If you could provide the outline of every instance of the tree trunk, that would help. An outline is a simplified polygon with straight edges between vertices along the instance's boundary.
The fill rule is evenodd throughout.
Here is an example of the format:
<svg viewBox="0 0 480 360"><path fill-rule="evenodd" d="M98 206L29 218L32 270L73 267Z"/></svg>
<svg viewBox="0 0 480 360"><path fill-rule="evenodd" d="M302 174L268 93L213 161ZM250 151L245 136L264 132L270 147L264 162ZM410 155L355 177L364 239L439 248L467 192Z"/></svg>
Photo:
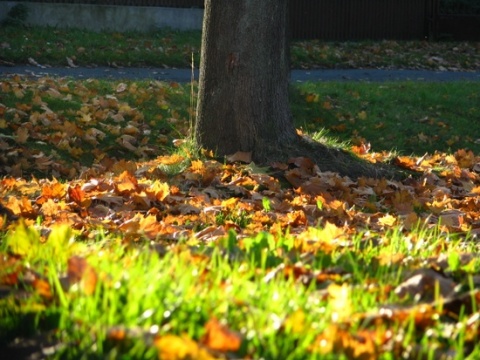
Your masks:
<svg viewBox="0 0 480 360"><path fill-rule="evenodd" d="M204 149L213 150L218 157L234 154L239 151L252 153L253 160L257 163L267 164L276 161L286 161L291 157L310 157L322 171L333 171L356 178L360 176L377 177L385 176L393 177L399 174L390 167L366 163L347 152L327 147L297 135L291 117L288 98L289 74L287 23L288 0L205 0L198 101L195 131L195 140L198 146Z"/></svg>
<svg viewBox="0 0 480 360"><path fill-rule="evenodd" d="M265 160L272 148L294 142L297 138L290 114L288 98L288 83L289 69L287 51L288 47L286 34L287 14L287 0L236 0L232 1L206 0L204 17L198 105L197 110L196 141L201 147L213 150L220 156L232 154L238 151L251 152L256 161Z"/></svg>

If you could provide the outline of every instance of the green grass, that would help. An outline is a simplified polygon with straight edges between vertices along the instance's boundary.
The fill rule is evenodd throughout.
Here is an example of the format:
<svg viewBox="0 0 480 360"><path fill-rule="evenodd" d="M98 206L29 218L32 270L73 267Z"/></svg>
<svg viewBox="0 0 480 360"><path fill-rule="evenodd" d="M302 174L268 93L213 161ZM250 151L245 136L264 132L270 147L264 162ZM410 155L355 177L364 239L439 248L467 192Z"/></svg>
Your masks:
<svg viewBox="0 0 480 360"><path fill-rule="evenodd" d="M383 83L364 83L354 82L342 83L319 82L295 86L292 95L292 110L298 126L302 126L308 133L324 129L328 130L328 134L342 141L349 141L355 144L362 142L371 143L373 151L389 151L393 150L405 155L415 154L420 156L426 153L432 154L436 151L453 152L459 149L469 149L476 153L480 153L480 137L471 131L472 119L480 119L480 84L465 82L435 83L415 82Z"/></svg>
<svg viewBox="0 0 480 360"><path fill-rule="evenodd" d="M0 64L27 64L31 58L41 65L60 66L68 66L67 58L71 59L76 66L142 66L190 68L193 54L194 62L198 67L201 41L201 31L184 32L169 30L160 30L146 34L137 32L117 33L105 32L97 33L92 31L73 29L69 30L47 27L2 26L0 33ZM291 56L291 67L296 68L399 68L445 70L478 70L480 66L480 44L476 42L383 41L379 42L366 41L356 42L328 42L317 40L301 41L292 39L290 52Z"/></svg>
<svg viewBox="0 0 480 360"><path fill-rule="evenodd" d="M29 335L55 328L59 345L55 357L61 358L100 357L157 358L159 338L166 334L200 340L205 332L204 325L214 317L241 335L243 344L234 356L273 359L324 358L312 349L315 339L326 331L334 319L351 327L352 335L358 331L375 332L377 325L351 316L355 314L374 313L382 306L379 297L385 303L399 302L399 298L387 288L399 284L410 269L405 263L379 265L376 259L383 254L398 254L421 261L438 254L438 246L443 246L445 251L455 252L460 244L433 231L413 231L411 236L423 239L430 246L408 249L401 233L390 233L384 240L386 246L373 246L368 236L356 235L353 248L339 249L329 254L320 252L308 263L300 266L324 271L336 269L337 274L329 279L302 283L300 278L284 276L280 266L288 266L302 260L299 253L291 252L289 236L285 235L272 243L273 236L266 234L240 240L232 233L224 240L212 245L182 243L170 246L167 252L151 249L146 245L122 245L122 239L102 236L89 245L72 241L71 233L62 230L43 244L38 243L40 236L33 230L26 233L17 231L2 246L2 252L8 250L16 254L23 254L22 245L34 250L22 263L47 276L52 284L53 298L47 298L33 294L13 302L8 298L1 300L1 308L4 316L0 330L4 341L6 334ZM455 331L451 337L443 337L442 331L451 331L447 319L440 318L432 325L409 326L401 320L401 315L392 315L392 325L383 324L396 332L395 345L409 353L408 345L417 339L421 345L414 351L427 357L431 349L458 351L457 358L463 358L463 340L472 346L477 355L480 349L471 339L469 331ZM67 254L85 257L95 270L99 280L93 294L86 294L82 283L72 284L68 292L62 288L59 275L66 272ZM476 260L476 266L454 270L463 277L462 285L469 289L470 276L480 265ZM394 351L379 357L385 359L401 355ZM344 358L350 349L346 346L345 353L337 349L337 356ZM402 305L409 310L416 303L409 300ZM421 340L427 328L431 329L427 340ZM184 350L194 355L193 346ZM460 314L460 323L469 316ZM327 344L336 340L326 337ZM52 254L65 255L53 259ZM2 276L10 270L3 268ZM25 328L36 329L25 332Z"/></svg>
<svg viewBox="0 0 480 360"><path fill-rule="evenodd" d="M0 40L4 45L0 59L15 63L28 63L28 58L32 58L41 64L67 66L67 57L73 60L76 65L81 66L90 65L131 66L190 67L192 53L195 55L198 63L200 44L200 32L196 31L188 32L162 31L146 34L133 32L129 33L112 33L106 32L98 33L90 31L75 29L65 30L47 27L24 28L7 26L2 28Z"/></svg>

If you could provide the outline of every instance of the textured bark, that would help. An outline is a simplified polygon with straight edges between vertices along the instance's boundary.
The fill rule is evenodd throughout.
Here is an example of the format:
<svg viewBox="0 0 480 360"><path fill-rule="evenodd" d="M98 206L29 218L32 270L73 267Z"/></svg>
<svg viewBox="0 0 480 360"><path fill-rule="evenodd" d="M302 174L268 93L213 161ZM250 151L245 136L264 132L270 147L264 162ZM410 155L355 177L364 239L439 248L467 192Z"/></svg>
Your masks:
<svg viewBox="0 0 480 360"><path fill-rule="evenodd" d="M251 152L255 162L266 164L276 161L287 161L290 157L299 156L308 157L315 161L322 171L333 171L356 178L361 176L374 177L396 177L400 174L391 167L366 163L347 152L330 148L301 137L296 134L290 112L288 97L288 78L289 74L287 32L287 0L206 0L204 17L195 139L198 146L205 149L212 150L220 157L238 152Z"/></svg>
<svg viewBox="0 0 480 360"><path fill-rule="evenodd" d="M286 30L287 18L287 0L237 0L233 1L207 0L205 4L198 104L197 111L196 139L198 144L205 148L213 150L220 156L232 154L238 151L252 152L255 160L264 160L271 149L296 140L296 136L289 110L288 95L288 77L289 73Z"/></svg>

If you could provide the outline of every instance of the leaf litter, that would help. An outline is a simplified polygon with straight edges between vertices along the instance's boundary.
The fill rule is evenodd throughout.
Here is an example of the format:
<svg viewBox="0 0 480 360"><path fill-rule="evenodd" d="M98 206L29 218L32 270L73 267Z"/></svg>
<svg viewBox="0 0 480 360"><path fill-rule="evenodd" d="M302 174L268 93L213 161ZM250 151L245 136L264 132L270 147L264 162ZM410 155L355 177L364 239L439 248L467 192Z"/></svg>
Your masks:
<svg viewBox="0 0 480 360"><path fill-rule="evenodd" d="M87 255L65 250L73 237L95 242L100 230L106 235L121 239L121 244L134 244L149 241L155 251L181 253L193 264L207 264L212 255L197 253L184 243L221 244L234 233L235 241L227 256L234 258L257 246L268 249L276 261L262 270L264 283L285 279L305 288L314 285L317 297L331 303L330 326L315 330L308 352L312 356L336 353L352 358L373 359L390 352L399 356L415 357L423 350L418 342L407 343L397 324L413 323L417 337L429 334L437 354L447 358L459 355L458 350L442 346L444 338L464 336L465 344L461 351L470 351L479 334L478 308L480 304L477 237L479 232L480 157L467 150L459 150L452 154L436 153L420 157L396 156L393 162L415 174L401 181L364 178L355 180L319 169L309 158L299 157L263 169L250 162L248 153L235 153L227 164L211 158L195 159L188 152L174 153L150 136L156 130L139 110L111 95L92 94L86 85L73 85L67 80L42 79L37 82L17 78L1 82L2 90L18 99L15 107L0 106L3 134L0 140L3 177L0 181L1 227L9 247L0 260L0 282L10 296L20 297L32 291L41 297L45 306L62 299L57 288L41 266L33 270L24 262L42 253L44 244L52 245L49 255L66 264L66 273L56 275L63 292L94 296L100 284L109 282L109 275L97 269ZM244 335L212 316L204 325L203 336L196 339L186 334L160 334L130 327L107 329L107 339L122 343L133 337L149 338L148 342L165 358L217 358L241 352ZM400 265L411 271L393 284L367 278L361 282L353 281L351 269L315 266L315 257L321 254L336 255L373 245L380 249L367 266L396 270ZM279 322L278 330L300 335L308 332L305 310L299 309ZM355 291L377 294L378 303L376 311L357 312L353 306ZM51 109L47 98L72 100L75 95L81 98L77 111ZM160 107L168 108L166 88L179 92L173 84L152 84L149 92L155 92ZM185 119L166 108L177 134L164 133L171 141L180 134L187 135ZM371 153L364 147L354 146L351 150L370 162L392 161L386 153ZM121 83L111 89L111 94L143 93L138 86ZM403 238L404 251L392 249L388 234L397 230ZM454 255L444 253L454 238L460 239ZM425 239L419 229L437 231L435 239ZM57 156L63 150L78 160L72 163ZM413 255L429 249L430 258L416 259ZM265 241L255 245L250 239L269 233ZM81 154L93 154L92 163L86 166ZM152 100L145 94L137 102ZM277 245L289 241L288 250ZM208 280L202 280L199 286L208 286ZM104 142L109 136L118 140ZM29 179L23 174L37 174ZM32 102L21 102L27 96Z"/></svg>

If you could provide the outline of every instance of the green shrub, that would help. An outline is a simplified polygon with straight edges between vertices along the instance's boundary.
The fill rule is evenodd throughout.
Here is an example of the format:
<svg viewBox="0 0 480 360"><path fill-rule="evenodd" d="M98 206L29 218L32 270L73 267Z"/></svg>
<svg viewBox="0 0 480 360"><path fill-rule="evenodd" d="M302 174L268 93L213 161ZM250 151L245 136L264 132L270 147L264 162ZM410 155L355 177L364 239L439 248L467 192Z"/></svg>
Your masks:
<svg viewBox="0 0 480 360"><path fill-rule="evenodd" d="M9 26L20 26L24 25L26 20L28 16L29 11L27 6L23 4L16 4L8 12L5 20L3 20L2 25Z"/></svg>

